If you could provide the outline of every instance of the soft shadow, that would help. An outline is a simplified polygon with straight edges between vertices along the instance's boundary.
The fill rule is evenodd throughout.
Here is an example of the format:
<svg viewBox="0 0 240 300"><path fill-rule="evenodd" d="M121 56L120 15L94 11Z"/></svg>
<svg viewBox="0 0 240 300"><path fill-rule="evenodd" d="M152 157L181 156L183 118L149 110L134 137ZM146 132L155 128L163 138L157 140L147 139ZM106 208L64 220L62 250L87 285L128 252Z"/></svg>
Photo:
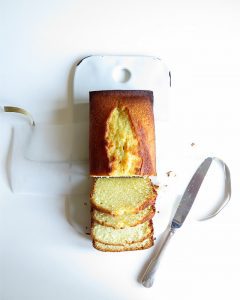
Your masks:
<svg viewBox="0 0 240 300"><path fill-rule="evenodd" d="M67 82L67 104L65 108L57 109L54 112L54 116L52 116L52 122L55 124L72 123L76 123L80 120L85 120L88 115L88 107L89 107L88 103L74 103L74 81L76 69L83 59L84 59L89 56L88 55L82 56L81 56L77 58L71 67L68 75Z"/></svg>
<svg viewBox="0 0 240 300"><path fill-rule="evenodd" d="M153 249L150 255L150 256L145 262L139 273L139 275L137 279L138 282L141 283L143 276L146 270L146 269L150 263L153 257L154 258L157 254L159 249L162 245L165 239L169 229L169 224L166 229L164 231L160 236L158 240L156 241Z"/></svg>
<svg viewBox="0 0 240 300"><path fill-rule="evenodd" d="M12 127L11 132L11 133L9 145L8 150L9 148L8 153L6 159L5 167L6 175L7 180L9 187L11 190L12 192L11 177L11 164L13 152L14 138L14 131Z"/></svg>
<svg viewBox="0 0 240 300"><path fill-rule="evenodd" d="M65 217L69 224L83 237L87 239L91 239L90 235L91 223L90 191L91 190L92 180L87 175L85 179L78 183L72 191L70 196L66 197L65 204ZM69 121L72 123L79 123L79 121L86 121L86 123L89 123L89 103L74 103L74 80L76 69L79 64L86 56L84 56L77 59L71 68L69 73L68 80L68 105ZM81 144L88 144L88 135L81 138ZM73 145L74 151L81 151L79 145L73 141ZM83 193L79 192L79 191L83 190ZM76 147L79 149L75 149Z"/></svg>
<svg viewBox="0 0 240 300"><path fill-rule="evenodd" d="M81 183L85 185L88 184L89 192L87 193L74 195L74 191L71 191L73 195L66 197L65 202L65 215L66 219L71 226L80 234L86 239L90 239L91 221L91 215L90 196L89 198L92 183L90 178L87 178L88 182ZM76 188L78 192L79 186L77 184Z"/></svg>
<svg viewBox="0 0 240 300"><path fill-rule="evenodd" d="M182 195L177 195L173 204L172 210L170 218L170 222L174 216L180 202L182 198Z"/></svg>
<svg viewBox="0 0 240 300"><path fill-rule="evenodd" d="M171 226L171 221L175 213L181 199L181 195L178 195L175 200L173 204L173 205L170 218L169 223L166 228L160 235L157 239L151 253L150 252L150 257L145 261L142 268L141 269L137 278L138 283L141 283L143 276L148 266L153 258L158 254L159 250L162 246L169 231L169 227Z"/></svg>
<svg viewBox="0 0 240 300"><path fill-rule="evenodd" d="M77 66L78 67L82 60L89 56L85 56L79 57L74 63L70 70L68 78L68 106L70 111L71 117L71 122L78 123L80 120L84 120L89 121L89 104L87 103L76 103L74 100L74 81L76 70Z"/></svg>

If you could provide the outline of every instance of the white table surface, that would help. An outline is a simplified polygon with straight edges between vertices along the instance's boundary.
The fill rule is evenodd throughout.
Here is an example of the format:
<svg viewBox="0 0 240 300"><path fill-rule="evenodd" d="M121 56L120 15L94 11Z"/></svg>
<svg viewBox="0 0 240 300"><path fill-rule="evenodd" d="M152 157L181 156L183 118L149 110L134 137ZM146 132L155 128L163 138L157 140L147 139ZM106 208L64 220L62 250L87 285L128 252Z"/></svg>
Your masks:
<svg viewBox="0 0 240 300"><path fill-rule="evenodd" d="M239 299L240 253L239 149L240 49L239 35L240 29L240 3L236 1L104 1L60 0L56 1L2 0L0 4L0 105L9 104L23 107L32 112L37 122L63 123L69 121L69 99L72 95L71 85L74 66L79 59L91 54L130 54L151 55L163 58L172 72L171 119L171 152L174 159L182 159L177 155L178 141L185 140L210 149L211 153L224 159L231 169L233 188L232 200L220 215L207 222L192 224L179 231L162 260L160 276L152 289L144 289L137 281L138 274L152 251L112 255L108 255L89 248L90 241L81 237L68 223L64 215L65 198L14 194L9 187L6 167L12 126L17 122L25 122L15 116L0 115L0 264L0 296L1 300L104 299L170 299Z"/></svg>

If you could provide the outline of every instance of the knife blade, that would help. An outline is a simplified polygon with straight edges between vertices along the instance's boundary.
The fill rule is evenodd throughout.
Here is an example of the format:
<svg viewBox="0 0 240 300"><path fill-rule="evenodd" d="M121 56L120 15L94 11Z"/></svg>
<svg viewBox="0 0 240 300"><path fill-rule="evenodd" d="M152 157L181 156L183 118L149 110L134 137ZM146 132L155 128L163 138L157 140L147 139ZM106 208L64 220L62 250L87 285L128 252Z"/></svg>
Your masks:
<svg viewBox="0 0 240 300"><path fill-rule="evenodd" d="M201 164L196 171L189 183L182 197L178 207L176 211L171 224L171 228L180 228L185 220L192 206L197 195L201 185L204 179L211 164L213 159L212 157L207 157Z"/></svg>
<svg viewBox="0 0 240 300"><path fill-rule="evenodd" d="M208 157L203 161L194 174L191 179L180 201L170 225L167 229L168 230L164 240L160 246L154 257L152 258L143 275L141 282L144 287L150 288L153 284L155 275L159 265L160 258L160 254L162 253L170 239L178 228L180 228L184 222L192 206L197 195L201 185L204 179L213 160L213 157Z"/></svg>

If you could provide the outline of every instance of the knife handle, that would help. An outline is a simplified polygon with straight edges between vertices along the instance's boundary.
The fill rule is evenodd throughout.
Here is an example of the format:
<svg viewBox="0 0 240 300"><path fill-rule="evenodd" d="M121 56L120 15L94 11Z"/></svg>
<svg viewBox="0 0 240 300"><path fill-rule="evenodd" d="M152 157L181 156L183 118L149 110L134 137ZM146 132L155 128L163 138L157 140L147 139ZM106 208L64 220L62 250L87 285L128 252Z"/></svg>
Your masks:
<svg viewBox="0 0 240 300"><path fill-rule="evenodd" d="M156 253L150 261L143 275L141 282L144 287L148 288L152 287L155 277L155 275L158 269L160 261L161 254L162 254L164 249L165 249L171 238L175 232L175 229L170 227L163 241L160 245L159 248Z"/></svg>

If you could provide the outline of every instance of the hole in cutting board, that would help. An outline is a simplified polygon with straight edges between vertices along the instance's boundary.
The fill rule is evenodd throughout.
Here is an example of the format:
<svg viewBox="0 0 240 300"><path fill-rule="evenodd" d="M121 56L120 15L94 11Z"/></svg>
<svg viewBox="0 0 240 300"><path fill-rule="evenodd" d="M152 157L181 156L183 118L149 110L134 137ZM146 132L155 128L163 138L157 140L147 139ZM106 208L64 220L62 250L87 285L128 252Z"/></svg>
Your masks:
<svg viewBox="0 0 240 300"><path fill-rule="evenodd" d="M116 82L125 83L130 80L131 76L131 72L128 69L120 67L116 67L118 68L115 68L112 75L113 75L113 78Z"/></svg>

